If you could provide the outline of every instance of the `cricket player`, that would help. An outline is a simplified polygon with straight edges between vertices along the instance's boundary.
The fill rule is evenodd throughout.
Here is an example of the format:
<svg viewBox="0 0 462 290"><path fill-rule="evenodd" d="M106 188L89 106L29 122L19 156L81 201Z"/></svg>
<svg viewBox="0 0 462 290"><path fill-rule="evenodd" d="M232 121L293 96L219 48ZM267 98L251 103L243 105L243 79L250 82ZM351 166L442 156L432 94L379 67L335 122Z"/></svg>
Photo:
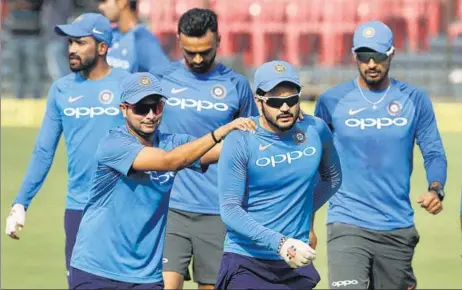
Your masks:
<svg viewBox="0 0 462 290"><path fill-rule="evenodd" d="M202 9L191 9L181 16L178 25L178 35L179 45L183 53L184 60L172 63L169 69L161 74L161 82L168 98L160 130L168 133L189 134L197 138L239 117L258 115L250 86L246 78L215 60L220 41L216 14L212 10ZM172 191L167 225L166 244L164 252L164 281L167 289L182 289L184 280L190 280L189 265L193 255L194 259L192 268L194 279L201 289L212 289L217 277L222 254L225 234L225 228L220 216L216 165L211 165L206 173L202 174L188 168L178 173Z"/></svg>
<svg viewBox="0 0 462 290"><path fill-rule="evenodd" d="M120 96L119 89L119 81L130 73L117 69L112 69L105 60L112 34L109 20L100 14L88 13L80 16L71 24L55 26L56 34L69 37L69 62L72 73L54 82L49 91L44 119L39 132L29 166L6 223L6 234L15 239L19 239L18 232L24 226L25 214L32 200L40 189L51 167L61 134L63 133L66 145L68 165L68 184L65 215L65 224L66 242L65 249L67 270L69 267L70 257L84 207L89 196L91 170L94 153L101 138L113 127L123 123L123 119L119 111L118 105Z"/></svg>
<svg viewBox="0 0 462 290"><path fill-rule="evenodd" d="M253 118L257 125L256 133L251 135L244 132L231 132L225 141L218 165L218 175L221 216L227 228L224 251L216 289L311 289L319 282L320 278L312 263L316 256L316 251L309 246L309 234L313 214L337 191L341 183L341 171L338 157L329 128L323 120L312 116L305 116L303 120L297 122L300 106L300 96L301 84L296 70L289 63L281 61L274 61L263 64L255 73L256 101L261 116Z"/></svg>
<svg viewBox="0 0 462 290"><path fill-rule="evenodd" d="M97 0L99 3L98 7L101 13L105 15L110 21L116 23L117 27L113 31L113 41L108 53L107 60L109 64L113 67L121 68L130 72L148 72L152 69L158 71L164 70L169 63L169 59L165 54L158 39L151 33L145 25L139 23L137 17L137 0Z"/></svg>
<svg viewBox="0 0 462 290"><path fill-rule="evenodd" d="M207 165L218 160L221 145L215 146L233 129L254 130L256 124L249 119L239 118L212 131L197 139L187 134L165 134L157 130L161 120L165 99L159 81L149 73L136 73L123 80L120 108L126 120L126 124L112 130L101 140L95 155L96 162L94 175L91 183L90 198L85 208L71 262L71 289L163 289L162 274L162 255L170 192L176 172L184 168L188 168L202 172L207 169Z"/></svg>
<svg viewBox="0 0 462 290"><path fill-rule="evenodd" d="M415 201L426 211L435 215L441 212L447 173L447 161L430 99L426 92L407 83L389 77L389 71L394 53L393 32L383 23L376 20L358 25L353 38L353 53L360 75L349 82L334 87L321 95L316 106L315 115L325 120L332 130L335 144L339 153L344 179L338 193L330 200L327 217L329 286L333 289L414 289L417 285L412 266L414 251L419 239L419 235L414 225L413 211L410 198L410 178L413 167L413 151L415 142L419 146L423 156L428 184L422 186L426 191Z"/></svg>

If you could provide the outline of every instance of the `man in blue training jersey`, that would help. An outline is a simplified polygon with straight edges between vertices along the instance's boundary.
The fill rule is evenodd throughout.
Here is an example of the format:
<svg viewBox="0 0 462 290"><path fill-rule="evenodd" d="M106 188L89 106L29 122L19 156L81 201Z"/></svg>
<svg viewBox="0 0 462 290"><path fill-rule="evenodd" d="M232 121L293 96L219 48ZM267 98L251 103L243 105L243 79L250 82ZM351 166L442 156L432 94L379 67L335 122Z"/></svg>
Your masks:
<svg viewBox="0 0 462 290"><path fill-rule="evenodd" d="M111 66L124 69L130 72L147 72L151 70L160 71L164 70L169 63L169 59L165 54L159 41L148 29L145 25L138 23L137 14L137 0L98 0L99 4L98 9L112 22L117 23L117 27L113 31L114 36L112 44L107 57L108 62Z"/></svg>
<svg viewBox="0 0 462 290"><path fill-rule="evenodd" d="M19 239L17 229L22 229L25 219L25 211L34 197L40 189L51 167L60 137L63 132L66 145L68 165L68 183L65 218L66 246L66 266L69 267L70 257L81 218L82 211L87 201L90 188L90 179L93 156L99 141L107 132L111 128L123 122L118 106L119 100L119 84L120 80L130 74L122 70L111 68L106 61L106 55L112 34L109 20L100 14L88 13L80 16L72 24L55 26L56 34L69 37L69 62L72 73L54 82L49 91L44 119L36 141L32 157L21 187L14 201L10 215L7 219L6 233L15 239Z"/></svg>
<svg viewBox="0 0 462 290"><path fill-rule="evenodd" d="M417 285L412 266L414 250L419 240L418 232L414 226L413 211L410 198L410 178L413 166L413 149L416 141L423 155L428 184L425 191L416 201L431 214L438 214L442 209L443 191L447 174L447 162L430 99L426 92L409 84L389 77L388 73L394 52L392 31L384 23L372 21L361 24L355 31L353 41L353 54L358 67L359 76L353 80L330 89L321 95L316 106L315 115L325 120L332 130L335 144L339 152L344 179L338 193L330 200L327 219L329 282L331 288L354 289L413 289Z"/></svg>
<svg viewBox="0 0 462 290"><path fill-rule="evenodd" d="M338 155L332 141L332 136L325 122L313 116L306 116L300 122L296 122L299 114L301 85L297 72L289 63L281 61L272 61L262 65L255 73L255 85L257 89L255 98L260 113L260 117L253 117L257 125L256 133L251 135L241 132L231 132L226 139L218 164L218 176L221 216L227 228L224 251L216 289L312 289L320 280L319 274L311 263L315 258L317 252L309 246L309 234L313 215L337 190L341 183L341 173Z"/></svg>
<svg viewBox="0 0 462 290"><path fill-rule="evenodd" d="M112 130L101 140L95 155L95 170L91 184L90 198L85 208L71 262L71 289L110 289L114 288L129 289L163 289L162 274L162 256L170 192L176 172L186 167L201 172L207 169L207 165L218 160L221 145L215 146L233 129L254 130L255 124L251 119L239 118L212 131L197 139L187 134L165 134L156 130L161 121L165 99L158 80L148 73L136 73L126 78L123 82L120 108L126 120L126 124Z"/></svg>
<svg viewBox="0 0 462 290"><path fill-rule="evenodd" d="M191 9L180 17L178 28L179 45L185 60L172 63L169 69L161 73L161 82L168 98L161 127L163 131L170 133L188 134L198 137L238 117L258 115L250 86L246 78L215 60L220 39L216 14L212 10L202 9ZM167 289L182 289L184 280L190 280L189 265L194 255L193 270L194 281L198 283L201 289L212 289L217 277L222 254L225 229L219 215L219 208L216 165L212 165L204 175L189 169L179 172L172 190L164 256L164 280Z"/></svg>

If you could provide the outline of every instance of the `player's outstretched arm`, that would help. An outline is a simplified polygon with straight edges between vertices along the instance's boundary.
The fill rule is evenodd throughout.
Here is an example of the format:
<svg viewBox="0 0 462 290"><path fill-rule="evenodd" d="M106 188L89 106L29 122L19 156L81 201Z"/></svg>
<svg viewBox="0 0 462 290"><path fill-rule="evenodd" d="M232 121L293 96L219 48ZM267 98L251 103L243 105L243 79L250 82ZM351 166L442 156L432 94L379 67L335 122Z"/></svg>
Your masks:
<svg viewBox="0 0 462 290"><path fill-rule="evenodd" d="M416 105L416 141L421 151L423 156L429 188L439 188L443 189L447 178L447 161L444 149L440 135L431 101L427 94L422 91L415 91L414 101ZM442 200L434 190L429 190L420 196L417 202L430 213L437 214L442 211Z"/></svg>
<svg viewBox="0 0 462 290"><path fill-rule="evenodd" d="M254 131L256 126L252 119L246 118L239 118L220 127L212 132L200 138L177 147L171 151L167 152L157 148L149 147L144 147L137 156L132 165L133 169L141 171L152 171L156 170L171 171L177 171L187 167L201 157L201 163L205 165L217 162L220 153L221 147L218 147L206 155L206 153L224 138L227 134L233 130L247 130Z"/></svg>
<svg viewBox="0 0 462 290"><path fill-rule="evenodd" d="M6 226L6 234L15 239L19 239L17 232L24 226L25 218L25 211L28 207L35 196L42 186L45 179L51 167L59 140L62 132L62 125L60 115L55 103L57 89L54 84L50 89L47 101L47 105L45 115L37 138L29 165L19 191L13 203L13 206L7 219Z"/></svg>
<svg viewBox="0 0 462 290"><path fill-rule="evenodd" d="M320 164L318 170L320 177L314 191L314 211L318 210L324 204L335 194L340 187L342 180L341 166L338 154L333 142L332 135L327 125L324 121L317 119L318 124L317 125L323 145L323 152Z"/></svg>

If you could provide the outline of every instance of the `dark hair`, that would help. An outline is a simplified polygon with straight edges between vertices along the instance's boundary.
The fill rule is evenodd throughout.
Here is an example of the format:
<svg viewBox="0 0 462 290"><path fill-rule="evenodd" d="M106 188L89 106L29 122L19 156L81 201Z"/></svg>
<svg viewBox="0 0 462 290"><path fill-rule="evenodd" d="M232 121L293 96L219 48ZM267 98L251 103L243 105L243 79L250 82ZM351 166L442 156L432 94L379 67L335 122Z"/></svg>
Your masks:
<svg viewBox="0 0 462 290"><path fill-rule="evenodd" d="M263 90L259 88L256 90L256 94L260 96L264 96L267 92L263 91Z"/></svg>
<svg viewBox="0 0 462 290"><path fill-rule="evenodd" d="M129 0L129 6L130 10L134 11L135 13L137 10L137 0Z"/></svg>
<svg viewBox="0 0 462 290"><path fill-rule="evenodd" d="M271 90L273 90L278 87L283 86L292 88L296 88L297 92L300 93L301 89L301 87L296 84L292 82L287 81L283 81L277 85ZM260 96L264 96L264 95L269 92L266 92L261 89L259 87L256 91L256 94Z"/></svg>
<svg viewBox="0 0 462 290"><path fill-rule="evenodd" d="M193 8L184 13L181 17L178 24L178 34L182 33L188 36L195 37L200 37L204 36L207 32L209 30L214 33L218 33L218 26L217 17L216 13L211 10L207 9Z"/></svg>

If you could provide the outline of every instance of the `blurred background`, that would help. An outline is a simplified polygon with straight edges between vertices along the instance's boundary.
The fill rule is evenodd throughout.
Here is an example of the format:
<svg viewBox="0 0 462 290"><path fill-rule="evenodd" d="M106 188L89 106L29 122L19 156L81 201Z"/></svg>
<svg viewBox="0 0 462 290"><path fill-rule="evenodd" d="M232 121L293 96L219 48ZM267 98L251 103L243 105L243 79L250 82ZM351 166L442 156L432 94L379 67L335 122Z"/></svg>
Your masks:
<svg viewBox="0 0 462 290"><path fill-rule="evenodd" d="M312 113L315 98L327 88L355 77L357 73L351 57L352 35L356 25L361 22L376 19L386 22L394 32L397 51L394 57L390 72L392 76L427 90L432 98L436 116L446 150L449 166L444 212L437 216L427 214L416 202L417 197L427 189L427 182L420 152L416 147L411 190L411 203L415 210L416 225L421 237L415 256L414 265L420 289L462 289L462 248L459 218L462 165L461 151L462 141L462 0L139 0L138 15L160 40L172 60L180 59L181 55L177 47L175 36L179 17L187 10L194 7L209 7L219 15L219 29L223 39L218 53L221 61L247 76L251 84L255 68L267 60L278 58L289 61L298 67L303 84L304 101L302 106L305 112ZM67 40L54 35L53 25L70 22L83 12L96 11L97 0L0 0L1 7L0 30L1 142L1 289L62 289L66 288L63 217L67 179L67 165L64 143L62 139L47 180L27 212L26 224L19 241L14 241L4 234L4 223L26 170L45 108L45 97L52 81L68 73ZM315 227L318 237L317 258L315 262L322 279L317 289L327 289L327 269L325 207L316 214ZM185 289L198 288L192 283L186 283ZM19 84L12 81L15 75L20 76Z"/></svg>
<svg viewBox="0 0 462 290"><path fill-rule="evenodd" d="M328 87L351 78L357 73L351 59L352 34L356 25L361 22L373 19L381 20L390 26L394 32L397 51L393 61L391 72L393 76L426 89L432 97L447 100L462 99L462 37L462 0L231 0L139 0L138 11L140 17L162 42L165 50L174 61L180 57L175 38L178 18L188 9L195 7L206 7L215 10L219 17L219 28L223 39L219 55L222 61L251 78L255 67L268 60L277 58L286 60L298 66L305 86L304 95L310 100ZM96 11L97 3L93 0L31 0L13 1L1 0L2 5L1 48L2 61L1 70L3 96L24 97L40 97L45 95L51 81L61 75L68 72L65 50L66 40L55 36L52 28L56 24L68 22L83 12ZM17 72L26 75L40 74L40 83L33 80L28 86L32 92L23 92L19 89L14 89L13 83L9 81ZM28 3L26 12L19 3ZM17 9L22 9L19 17Z"/></svg>

